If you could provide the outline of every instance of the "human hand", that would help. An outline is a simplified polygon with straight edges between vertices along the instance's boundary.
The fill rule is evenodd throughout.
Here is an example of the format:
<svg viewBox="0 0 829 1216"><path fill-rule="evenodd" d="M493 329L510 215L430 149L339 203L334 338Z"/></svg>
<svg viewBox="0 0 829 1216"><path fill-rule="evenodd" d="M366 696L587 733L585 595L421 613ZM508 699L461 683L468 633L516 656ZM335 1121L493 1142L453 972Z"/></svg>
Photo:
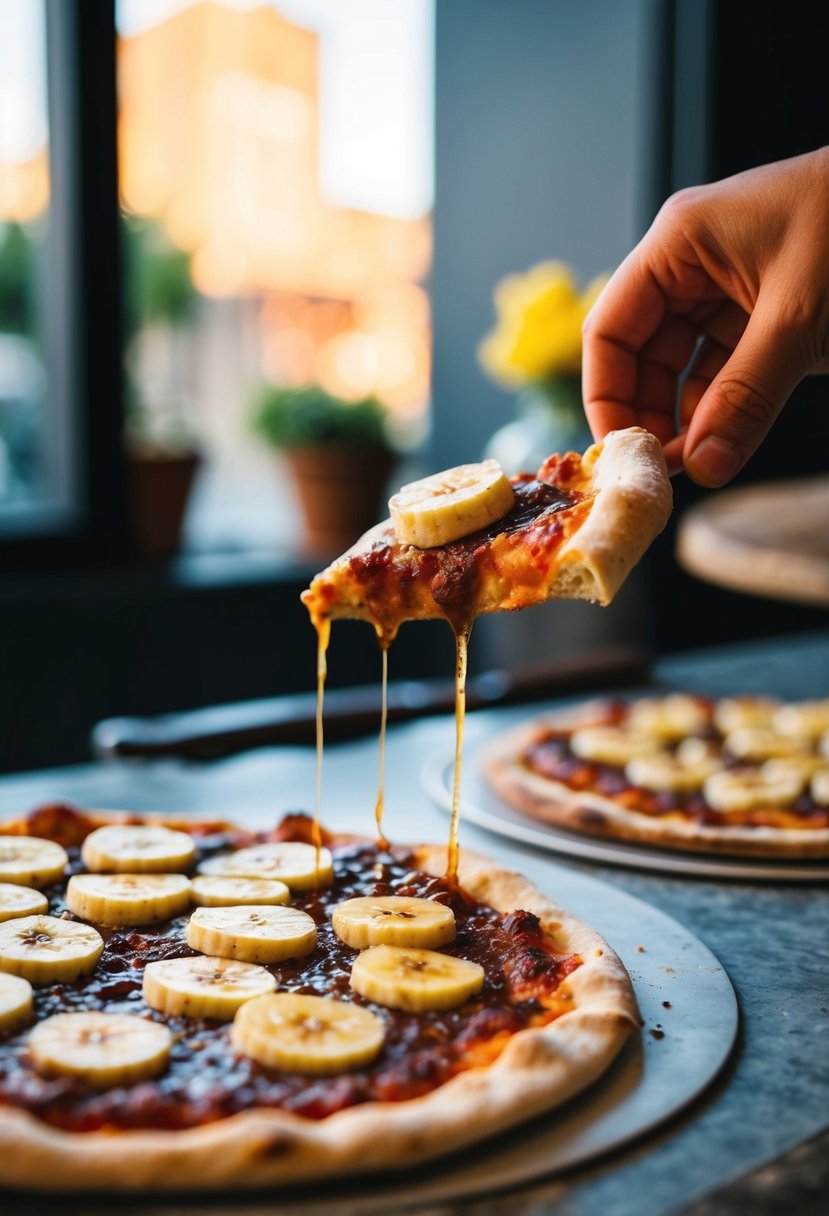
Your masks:
<svg viewBox="0 0 829 1216"><path fill-rule="evenodd" d="M597 440L611 430L634 425L645 426L661 440L672 473L683 467L696 482L713 488L729 482L759 446L797 384L810 372L829 371L829 147L806 155L755 169L710 185L684 190L666 202L646 235L612 277L584 324L583 389L587 418ZM693 359L676 409L679 377Z"/></svg>

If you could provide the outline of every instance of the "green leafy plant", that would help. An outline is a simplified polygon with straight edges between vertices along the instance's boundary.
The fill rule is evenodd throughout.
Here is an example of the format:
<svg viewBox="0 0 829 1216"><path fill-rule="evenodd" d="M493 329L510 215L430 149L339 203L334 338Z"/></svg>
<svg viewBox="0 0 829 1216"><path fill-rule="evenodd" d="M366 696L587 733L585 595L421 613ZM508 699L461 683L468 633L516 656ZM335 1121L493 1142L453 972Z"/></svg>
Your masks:
<svg viewBox="0 0 829 1216"><path fill-rule="evenodd" d="M351 402L332 396L316 385L297 388L265 385L259 391L252 418L253 429L271 445L282 448L316 447L391 448L386 431L385 409L376 398L370 397Z"/></svg>

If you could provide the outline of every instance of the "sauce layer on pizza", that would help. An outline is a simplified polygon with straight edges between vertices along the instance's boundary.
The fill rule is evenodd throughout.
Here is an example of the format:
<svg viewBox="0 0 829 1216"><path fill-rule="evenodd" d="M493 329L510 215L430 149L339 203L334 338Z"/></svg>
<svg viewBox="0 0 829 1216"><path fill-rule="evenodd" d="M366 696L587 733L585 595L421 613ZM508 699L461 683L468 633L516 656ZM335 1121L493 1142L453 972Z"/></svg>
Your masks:
<svg viewBox="0 0 829 1216"><path fill-rule="evenodd" d="M148 1007L142 996L142 981L147 964L197 955L187 942L187 914L157 923L118 927L96 923L105 944L95 970L69 983L49 983L35 988L33 1023L61 1013L97 1010L139 1016L165 1023L174 1034L167 1067L156 1077L102 1091L70 1076L44 1073L29 1051L30 1025L5 1038L1 1046L0 1103L17 1105L56 1127L78 1132L109 1128L189 1128L254 1108L275 1107L317 1121L361 1102L402 1102L427 1093L461 1071L492 1063L511 1036L528 1027L545 1025L572 1009L572 999L560 986L584 962L578 954L561 950L534 913L520 909L504 914L465 893L458 885L418 871L412 850L326 836L325 844L333 849L333 880L319 889L293 892L290 905L310 915L318 930L312 953L268 966L277 990L366 1004L350 985L352 966L360 951L348 947L332 928L332 910L345 901L364 896L376 901L391 896L430 900L454 912L455 936L441 951L479 965L485 974L482 989L455 1008L421 1012L382 1008L385 1039L377 1061L330 1078L265 1067L234 1049L228 1023L198 1017L168 1016ZM79 848L96 821L68 807L54 806L33 812L25 823L26 834L64 844L69 858L65 877L44 887L51 917L78 920L66 906L66 880L84 871ZM254 834L222 824L191 825L197 868L236 849L272 842L311 841L311 821L297 814L270 832ZM0 943L0 970L14 973L14 962Z"/></svg>

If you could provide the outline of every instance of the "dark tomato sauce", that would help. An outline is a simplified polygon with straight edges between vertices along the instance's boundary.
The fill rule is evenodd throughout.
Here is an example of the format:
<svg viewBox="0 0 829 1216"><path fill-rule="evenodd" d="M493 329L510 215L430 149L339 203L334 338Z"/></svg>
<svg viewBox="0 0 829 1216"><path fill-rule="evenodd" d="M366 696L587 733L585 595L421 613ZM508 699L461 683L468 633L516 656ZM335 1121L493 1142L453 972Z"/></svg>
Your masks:
<svg viewBox="0 0 829 1216"><path fill-rule="evenodd" d="M477 575L486 564L489 547L494 539L503 535L512 536L531 528L548 538L562 532L556 515L584 500L585 495L575 491L565 491L525 473L512 480L516 498L511 510L503 517L481 530L437 548L417 551L415 556L407 548L405 561L396 561L397 547L388 540L381 540L369 551L354 555L350 560L351 571L364 589L365 602L375 607L378 620L382 620L384 607L388 606L390 584L395 582L400 600L405 605L408 585L426 583L437 607L459 629L468 624L474 612Z"/></svg>
<svg viewBox="0 0 829 1216"><path fill-rule="evenodd" d="M694 822L704 825L721 825L735 822L735 817L710 806L700 791L690 793L662 792L631 785L622 767L583 760L571 751L568 734L551 732L528 747L523 758L524 764L535 772L561 783L576 791L591 790L619 803L629 810L655 817L681 812ZM829 826L829 809L818 806L807 793L786 810L801 819L803 828L820 828ZM758 826L769 821L759 811L755 819ZM741 817L740 826L751 826L753 819Z"/></svg>
<svg viewBox="0 0 829 1216"><path fill-rule="evenodd" d="M310 956L270 967L278 990L328 996L368 1006L384 1020L387 1030L384 1049L371 1065L349 1073L320 1078L266 1069L232 1049L229 1023L169 1016L148 1009L141 994L143 970L149 961L195 955L185 941L186 916L158 925L118 929L96 926L106 943L95 972L75 982L35 988L35 1019L64 1011L97 1009L142 1015L167 1024L175 1036L169 1066L159 1078L99 1092L72 1077L43 1078L34 1070L27 1053L27 1030L0 1039L0 1101L24 1108L50 1124L75 1132L105 1127L177 1129L199 1125L255 1107L278 1107L315 1120L360 1102L405 1100L429 1091L476 1062L475 1049L528 1027L550 1021L563 1010L554 995L562 980L582 963L578 955L561 955L532 912L517 911L505 916L469 897L453 883L412 870L412 853L397 845L385 850L363 842L333 846L335 879L331 888L295 896L291 903L312 915L318 926L318 943ZM481 964L486 976L483 991L454 1010L413 1014L372 1005L349 988L351 966L358 952L341 943L330 925L333 905L350 897L391 895L427 896L452 907L456 917L457 939L443 950ZM271 834L227 833L216 828L195 834L200 858L238 844L267 839L308 839L310 819L296 814ZM79 844L86 832L65 818L57 835L70 853L70 873L80 871ZM50 915L67 915L62 882L49 889Z"/></svg>

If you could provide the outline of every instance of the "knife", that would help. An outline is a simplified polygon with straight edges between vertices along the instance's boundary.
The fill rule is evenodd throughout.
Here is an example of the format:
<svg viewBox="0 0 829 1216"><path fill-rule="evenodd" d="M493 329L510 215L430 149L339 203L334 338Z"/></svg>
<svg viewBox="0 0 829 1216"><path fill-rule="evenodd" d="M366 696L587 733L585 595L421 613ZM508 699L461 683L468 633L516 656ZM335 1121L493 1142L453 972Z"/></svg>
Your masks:
<svg viewBox="0 0 829 1216"><path fill-rule="evenodd" d="M315 737L316 694L300 693L153 717L122 717L103 720L92 731L93 753L101 759L175 757L192 760L218 759L261 746L312 743ZM467 707L471 709L506 705L649 682L650 657L644 648L625 645L545 664L511 670L490 670L469 678L467 686ZM325 733L327 742L350 739L377 731L381 706L381 692L378 684L327 690L325 697ZM454 710L454 682L438 678L413 681L391 681L388 687L388 721L400 722Z"/></svg>

